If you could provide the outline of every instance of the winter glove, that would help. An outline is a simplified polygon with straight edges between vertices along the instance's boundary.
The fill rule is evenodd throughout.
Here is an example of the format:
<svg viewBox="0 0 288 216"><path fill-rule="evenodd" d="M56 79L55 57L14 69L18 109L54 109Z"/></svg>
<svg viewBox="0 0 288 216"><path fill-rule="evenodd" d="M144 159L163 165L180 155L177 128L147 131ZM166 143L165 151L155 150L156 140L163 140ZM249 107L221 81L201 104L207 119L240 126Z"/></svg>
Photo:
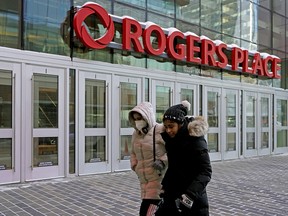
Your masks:
<svg viewBox="0 0 288 216"><path fill-rule="evenodd" d="M164 168L165 170L165 165L163 161L158 159L154 161L153 165L152 165L154 169L160 171L161 172Z"/></svg>

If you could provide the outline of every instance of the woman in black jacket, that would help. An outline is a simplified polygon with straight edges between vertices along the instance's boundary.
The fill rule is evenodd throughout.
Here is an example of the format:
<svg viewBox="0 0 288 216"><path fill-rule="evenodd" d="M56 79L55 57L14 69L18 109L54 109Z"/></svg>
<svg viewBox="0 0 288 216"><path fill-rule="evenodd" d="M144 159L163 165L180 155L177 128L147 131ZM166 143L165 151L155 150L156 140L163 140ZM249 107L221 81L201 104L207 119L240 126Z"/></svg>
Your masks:
<svg viewBox="0 0 288 216"><path fill-rule="evenodd" d="M163 123L166 131L161 134L165 142L168 159L168 169L162 181L163 196L164 202L161 209L156 215L182 215L205 216L209 215L209 205L206 191L206 187L211 178L212 170L206 141L204 137L208 130L208 124L202 117L190 118L187 117L187 112L190 107L190 103L184 100L181 104L170 107L165 113L163 117Z"/></svg>

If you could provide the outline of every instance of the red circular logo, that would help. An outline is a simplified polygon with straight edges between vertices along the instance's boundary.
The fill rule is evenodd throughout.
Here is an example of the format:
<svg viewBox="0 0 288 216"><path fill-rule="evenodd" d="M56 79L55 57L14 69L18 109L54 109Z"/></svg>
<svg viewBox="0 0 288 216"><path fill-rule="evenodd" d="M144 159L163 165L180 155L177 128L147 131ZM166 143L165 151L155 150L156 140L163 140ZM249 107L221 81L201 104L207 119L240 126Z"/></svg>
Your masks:
<svg viewBox="0 0 288 216"><path fill-rule="evenodd" d="M77 36L83 44L87 47L94 49L100 49L104 48L113 40L115 28L114 30L114 24L112 20L112 18L103 7L96 3L89 2L89 3L84 4L76 14L75 14L73 22L74 29ZM97 39L92 38L88 31L87 32L87 27L83 24L86 18L92 14L95 14L100 20L103 25L106 29L106 30L105 34L101 37Z"/></svg>

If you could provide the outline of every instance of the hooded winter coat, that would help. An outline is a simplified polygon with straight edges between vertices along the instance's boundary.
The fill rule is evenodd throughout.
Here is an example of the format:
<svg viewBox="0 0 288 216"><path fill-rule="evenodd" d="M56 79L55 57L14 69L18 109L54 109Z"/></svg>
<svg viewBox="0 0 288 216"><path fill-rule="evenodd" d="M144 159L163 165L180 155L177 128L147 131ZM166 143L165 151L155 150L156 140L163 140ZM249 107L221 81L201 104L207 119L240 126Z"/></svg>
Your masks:
<svg viewBox="0 0 288 216"><path fill-rule="evenodd" d="M132 148L130 157L131 169L134 170L138 177L140 183L141 193L141 199L160 199L159 195L162 187L161 182L167 169L167 157L164 142L161 136L161 132L163 132L164 127L156 122L155 117L151 103L147 102L142 102L131 110L129 113L129 120L131 124L135 130L132 135ZM133 118L133 112L139 113L143 118L147 124L146 128L148 132L146 134L136 128L135 120ZM156 126L155 131L155 159L160 159L164 163L165 167L161 172L153 168L154 157L153 150L153 136L154 126Z"/></svg>
<svg viewBox="0 0 288 216"><path fill-rule="evenodd" d="M208 150L207 143L203 136L208 132L208 123L201 117L196 117L192 122L191 119L186 118L183 125L179 130L175 137L171 138L165 131L161 134L166 144L165 144L167 152L169 166L162 183L165 197L173 203L176 199L181 197L182 193L188 195L194 202L191 209L185 209L186 213L182 212L182 215L209 215L209 209L208 200L206 192L206 185L210 182L212 171Z"/></svg>

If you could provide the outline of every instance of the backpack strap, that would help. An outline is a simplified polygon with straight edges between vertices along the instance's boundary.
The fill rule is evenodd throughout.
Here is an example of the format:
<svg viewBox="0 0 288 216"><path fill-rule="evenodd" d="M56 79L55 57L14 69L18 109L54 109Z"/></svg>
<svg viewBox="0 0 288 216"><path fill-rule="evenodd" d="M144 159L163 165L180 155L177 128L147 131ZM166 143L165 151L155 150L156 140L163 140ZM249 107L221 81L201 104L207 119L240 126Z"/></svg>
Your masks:
<svg viewBox="0 0 288 216"><path fill-rule="evenodd" d="M155 162L156 158L156 153L155 140L155 135L156 137L155 133L156 125L154 126L153 135L153 158Z"/></svg>

